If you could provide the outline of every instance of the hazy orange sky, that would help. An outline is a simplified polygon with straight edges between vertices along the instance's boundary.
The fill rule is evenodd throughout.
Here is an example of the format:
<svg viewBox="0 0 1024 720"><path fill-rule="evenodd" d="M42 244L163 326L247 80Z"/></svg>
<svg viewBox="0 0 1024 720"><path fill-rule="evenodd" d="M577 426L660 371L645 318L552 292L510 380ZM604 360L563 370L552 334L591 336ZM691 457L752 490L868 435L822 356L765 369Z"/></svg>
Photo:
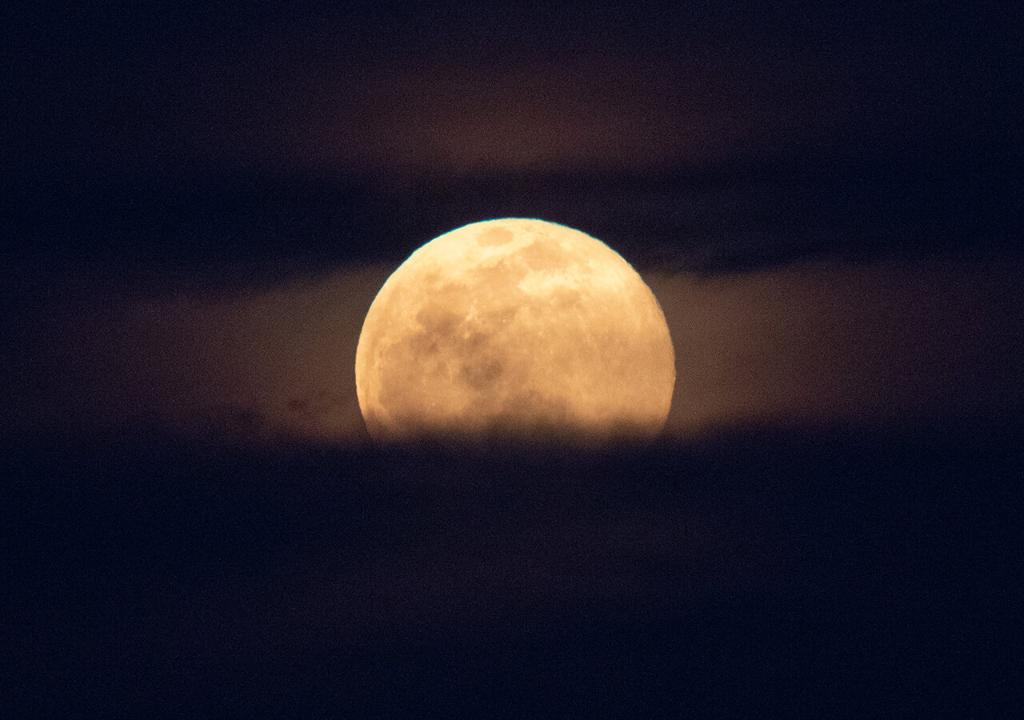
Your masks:
<svg viewBox="0 0 1024 720"><path fill-rule="evenodd" d="M889 260L863 264L811 260L747 273L710 276L658 273L645 276L664 308L676 350L678 380L665 435L682 436L719 426L752 422L881 423L938 417L969 417L1017 408L1024 400L1024 369L1016 362L1024 335L1024 304L1019 285L1020 262L994 257L964 263ZM353 362L362 317L390 269L380 265L328 272L258 290L226 290L218 294L169 291L144 298L105 295L86 281L33 311L3 363L5 386L14 390L3 420L8 429L39 427L94 430L146 426L216 439L254 441L282 438L362 443L366 438L355 396Z"/></svg>

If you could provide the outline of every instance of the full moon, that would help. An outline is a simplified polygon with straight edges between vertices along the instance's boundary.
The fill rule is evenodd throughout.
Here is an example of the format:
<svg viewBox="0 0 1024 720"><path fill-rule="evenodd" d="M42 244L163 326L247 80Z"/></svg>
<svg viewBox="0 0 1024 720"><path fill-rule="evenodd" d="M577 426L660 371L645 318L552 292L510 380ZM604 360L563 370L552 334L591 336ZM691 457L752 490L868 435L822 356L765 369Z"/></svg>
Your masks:
<svg viewBox="0 0 1024 720"><path fill-rule="evenodd" d="M548 439L562 437L597 439L650 437L660 433L669 411L675 379L674 350L661 306L637 272L618 254L599 240L570 227L534 219L505 218L467 224L438 237L419 248L387 279L368 310L358 342L355 371L359 407L372 439L396 441L441 437Z"/></svg>

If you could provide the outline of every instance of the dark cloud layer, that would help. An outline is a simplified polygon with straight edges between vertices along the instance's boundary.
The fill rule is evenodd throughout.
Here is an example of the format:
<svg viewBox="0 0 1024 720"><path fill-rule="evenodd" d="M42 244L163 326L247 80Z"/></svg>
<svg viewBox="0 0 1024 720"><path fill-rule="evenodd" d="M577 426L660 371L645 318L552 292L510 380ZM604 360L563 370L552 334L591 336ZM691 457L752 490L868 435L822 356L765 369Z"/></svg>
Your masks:
<svg viewBox="0 0 1024 720"><path fill-rule="evenodd" d="M687 714L756 716L767 708L788 716L913 714L1013 715L1018 603L1012 588L1019 569L1020 425L983 424L966 433L954 424L908 433L759 433L706 444L663 444L643 452L489 455L294 450L216 451L146 433L107 444L31 445L3 454L6 591L0 597L6 627L0 657L10 669L5 701L28 714L61 715L70 707L95 715L360 715L552 716L635 717Z"/></svg>

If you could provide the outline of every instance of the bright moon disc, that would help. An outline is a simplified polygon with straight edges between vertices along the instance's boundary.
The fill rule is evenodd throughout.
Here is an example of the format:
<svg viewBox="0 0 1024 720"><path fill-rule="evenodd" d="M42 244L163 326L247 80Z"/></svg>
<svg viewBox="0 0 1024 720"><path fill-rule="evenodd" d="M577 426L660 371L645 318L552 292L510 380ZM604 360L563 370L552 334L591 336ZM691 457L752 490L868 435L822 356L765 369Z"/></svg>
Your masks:
<svg viewBox="0 0 1024 720"><path fill-rule="evenodd" d="M440 236L419 248L388 278L369 309L358 342L355 371L358 402L369 433L377 440L405 440L436 436L487 437L506 435L528 438L558 436L597 438L652 436L661 431L669 411L675 378L674 351L664 315L652 292L632 267L605 244L573 228L534 219L497 219L466 225Z"/></svg>

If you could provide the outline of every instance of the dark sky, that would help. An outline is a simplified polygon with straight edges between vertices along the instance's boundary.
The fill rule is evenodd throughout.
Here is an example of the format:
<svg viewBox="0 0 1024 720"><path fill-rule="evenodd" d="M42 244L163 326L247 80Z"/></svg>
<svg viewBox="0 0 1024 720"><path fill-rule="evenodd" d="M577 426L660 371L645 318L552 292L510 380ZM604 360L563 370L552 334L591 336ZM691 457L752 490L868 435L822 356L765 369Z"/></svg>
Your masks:
<svg viewBox="0 0 1024 720"><path fill-rule="evenodd" d="M38 422L108 423L153 415L163 424L262 424L269 414L295 432L360 434L347 363L373 289L414 247L455 226L494 216L540 217L578 227L611 244L650 279L669 319L681 365L671 428L684 431L710 423L795 416L819 420L1001 411L1021 403L1019 374L1005 358L1024 328L1018 284L1022 154L1020 24L1011 7L974 3L708 3L537 5L303 3L280 5L106 2L73 7L5 9L4 188L13 249L3 275L8 383L21 414Z"/></svg>
<svg viewBox="0 0 1024 720"><path fill-rule="evenodd" d="M0 716L193 717L1011 717L1019 714L1017 638L1024 396L1024 254L1021 249L1024 79L1019 3L949 2L387 3L95 2L2 4L0 11L0 549ZM582 229L609 244L637 268L662 304L677 356L677 384L664 436L650 446L595 449L521 446L450 452L369 446L354 392L354 351L365 311L388 274L421 243L467 222L505 216L537 217Z"/></svg>
<svg viewBox="0 0 1024 720"><path fill-rule="evenodd" d="M15 172L18 176L103 178L225 173L267 168L289 173L451 173L596 167L639 171L833 155L912 159L919 153L1020 154L1019 25L1010 10L991 5L930 2L860 3L839 7L817 3L689 3L489 7L476 4L301 3L271 7L239 3L105 3L68 10L28 9L5 23L13 82L5 93Z"/></svg>
<svg viewBox="0 0 1024 720"><path fill-rule="evenodd" d="M758 265L815 251L872 252L880 247L938 250L1014 245L1022 154L1020 24L1011 6L934 2L860 3L839 7L817 3L714 3L517 5L344 3L242 4L106 2L71 9L30 5L5 10L4 172L18 247L148 257L205 267L213 248L229 264L262 252L319 261L401 260L414 245L462 222L501 215L540 215L590 229L642 263L668 254L689 270Z"/></svg>

